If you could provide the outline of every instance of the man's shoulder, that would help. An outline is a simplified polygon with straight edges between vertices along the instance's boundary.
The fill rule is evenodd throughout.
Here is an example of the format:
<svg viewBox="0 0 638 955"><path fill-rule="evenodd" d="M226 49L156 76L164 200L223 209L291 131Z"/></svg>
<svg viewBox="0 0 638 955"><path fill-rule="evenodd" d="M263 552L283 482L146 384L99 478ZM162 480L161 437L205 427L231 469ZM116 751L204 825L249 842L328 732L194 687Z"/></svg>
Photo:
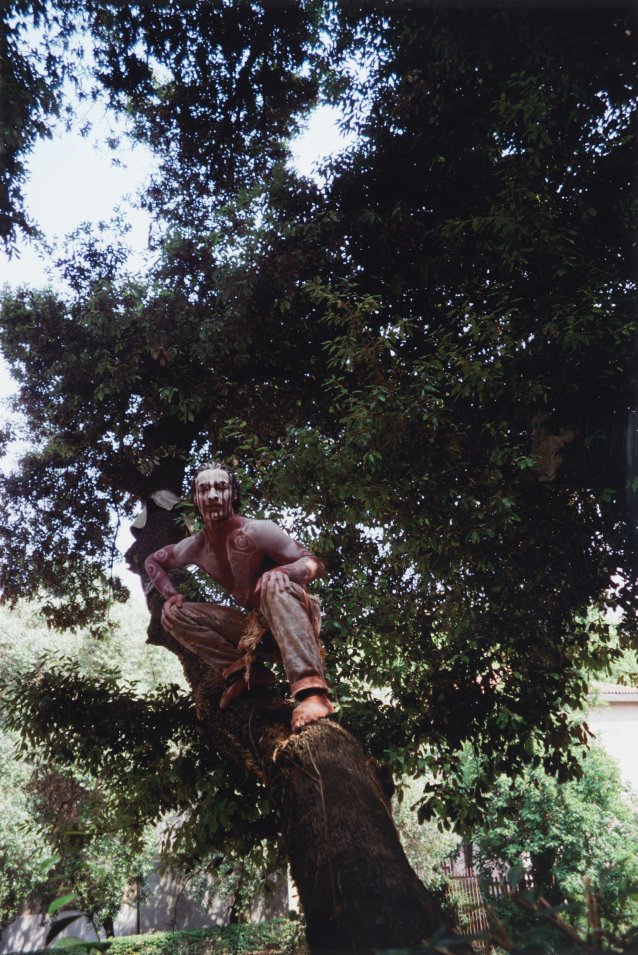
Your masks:
<svg viewBox="0 0 638 955"><path fill-rule="evenodd" d="M251 540L257 541L277 535L278 536L286 533L276 523L270 520L251 518L244 518L244 523L241 529Z"/></svg>
<svg viewBox="0 0 638 955"><path fill-rule="evenodd" d="M190 558L199 553L202 548L203 542L203 531L200 530L194 534L184 538L174 545L174 553L183 558Z"/></svg>
<svg viewBox="0 0 638 955"><path fill-rule="evenodd" d="M243 517L242 530L246 533L260 533L278 526L272 521L264 519Z"/></svg>

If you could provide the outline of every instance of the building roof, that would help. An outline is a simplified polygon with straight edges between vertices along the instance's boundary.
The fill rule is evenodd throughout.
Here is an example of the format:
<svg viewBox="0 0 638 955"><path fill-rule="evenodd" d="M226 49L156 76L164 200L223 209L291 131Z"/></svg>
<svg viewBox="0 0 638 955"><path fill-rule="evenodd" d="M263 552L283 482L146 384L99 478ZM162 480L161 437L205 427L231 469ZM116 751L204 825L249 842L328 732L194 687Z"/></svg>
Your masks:
<svg viewBox="0 0 638 955"><path fill-rule="evenodd" d="M638 702L638 687L598 682L593 682L592 687L602 701L610 703L617 702Z"/></svg>

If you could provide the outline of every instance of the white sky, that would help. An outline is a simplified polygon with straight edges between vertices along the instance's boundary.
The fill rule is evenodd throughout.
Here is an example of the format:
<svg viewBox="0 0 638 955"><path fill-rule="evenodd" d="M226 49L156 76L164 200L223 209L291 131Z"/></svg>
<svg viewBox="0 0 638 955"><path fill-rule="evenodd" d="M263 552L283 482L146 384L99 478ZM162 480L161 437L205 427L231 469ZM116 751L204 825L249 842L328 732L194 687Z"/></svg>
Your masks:
<svg viewBox="0 0 638 955"><path fill-rule="evenodd" d="M153 156L142 146L128 147L116 156L124 165L113 165L114 152L97 141L113 133L112 121L104 114L100 119L93 117L94 131L85 139L76 132L60 131L53 139L38 142L29 161L29 179L24 189L28 214L35 219L49 242L63 237L83 222L109 221L116 207L121 206L132 228L126 239L134 252L132 266L141 268L149 230L149 219L146 213L134 208L131 201L147 179L154 166ZM329 106L320 106L311 115L307 128L293 143L293 164L301 174L312 175L318 162L347 145L337 128L338 112ZM19 255L10 259L0 251L0 285L41 287L49 283L47 271L51 261L33 246L22 242ZM11 380L0 355L0 397L10 394L13 389Z"/></svg>

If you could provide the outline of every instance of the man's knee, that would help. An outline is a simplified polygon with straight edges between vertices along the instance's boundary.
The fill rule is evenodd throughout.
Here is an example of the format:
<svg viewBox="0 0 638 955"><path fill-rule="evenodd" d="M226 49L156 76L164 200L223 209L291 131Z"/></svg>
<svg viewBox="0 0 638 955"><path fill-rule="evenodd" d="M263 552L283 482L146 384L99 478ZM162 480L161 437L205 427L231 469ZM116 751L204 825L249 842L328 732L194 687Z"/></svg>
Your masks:
<svg viewBox="0 0 638 955"><path fill-rule="evenodd" d="M206 614L202 612L202 604L186 602L180 606L174 607L171 614L174 620L184 623L191 623L195 622L202 623L206 622L207 618Z"/></svg>
<svg viewBox="0 0 638 955"><path fill-rule="evenodd" d="M169 611L172 621L176 623L177 622L183 623L189 621L192 616L192 608L197 605L186 603L179 605L174 605Z"/></svg>
<svg viewBox="0 0 638 955"><path fill-rule="evenodd" d="M238 642L244 630L246 621L246 615L236 609L212 603L194 602L186 602L180 607L175 609L173 619L176 627L207 632L215 632L234 643Z"/></svg>
<svg viewBox="0 0 638 955"><path fill-rule="evenodd" d="M306 611L299 597L295 592L295 585L291 583L290 588L282 591L276 590L266 590L262 592L260 604L260 609L264 617L271 625L279 620L284 620L292 614L294 618L297 618L300 611Z"/></svg>

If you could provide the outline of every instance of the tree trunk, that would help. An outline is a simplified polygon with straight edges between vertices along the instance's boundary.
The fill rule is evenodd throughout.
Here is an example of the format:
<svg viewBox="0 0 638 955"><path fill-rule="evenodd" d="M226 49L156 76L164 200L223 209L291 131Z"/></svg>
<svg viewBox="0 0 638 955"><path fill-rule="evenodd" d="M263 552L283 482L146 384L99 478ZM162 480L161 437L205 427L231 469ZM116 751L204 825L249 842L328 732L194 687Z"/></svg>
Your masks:
<svg viewBox="0 0 638 955"><path fill-rule="evenodd" d="M374 759L368 758L355 738L331 718L309 725L299 734L290 734L291 706L259 690L238 699L227 711L218 710L223 679L168 634L160 624L162 598L153 590L147 598L151 616L147 642L166 647L179 656L192 691L203 738L228 758L253 773L269 787L278 812L292 872L305 915L309 945L313 952L358 951L415 946L451 920L438 899L426 890L409 865L393 822L388 794L384 792ZM138 567L144 557L173 536L175 528L158 543L159 524L171 519L170 513L157 511L147 533L136 542Z"/></svg>
<svg viewBox="0 0 638 955"><path fill-rule="evenodd" d="M550 847L542 851L530 853L533 878L535 888L539 889L544 897L554 905L560 905L564 899L556 878L556 850Z"/></svg>

